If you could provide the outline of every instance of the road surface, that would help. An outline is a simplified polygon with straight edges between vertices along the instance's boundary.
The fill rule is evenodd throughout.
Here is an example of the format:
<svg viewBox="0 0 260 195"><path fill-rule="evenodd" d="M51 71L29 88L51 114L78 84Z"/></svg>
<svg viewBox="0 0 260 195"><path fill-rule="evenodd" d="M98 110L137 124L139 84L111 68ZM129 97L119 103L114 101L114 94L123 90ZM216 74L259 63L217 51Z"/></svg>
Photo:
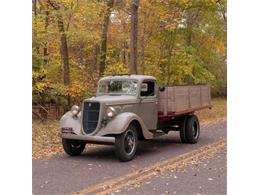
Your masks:
<svg viewBox="0 0 260 195"><path fill-rule="evenodd" d="M118 161L114 154L114 150L113 146L98 146L89 149L87 148L81 156L74 157L70 157L65 154L60 154L44 160L33 160L33 176L33 194L53 194L57 195L62 194L226 194L226 186L227 182L226 173L226 120L222 120L212 123L206 123L201 125L201 133L199 143L195 144L181 144L178 132L171 132L167 135L149 141L141 142L138 147L136 158L129 162L123 163Z"/></svg>

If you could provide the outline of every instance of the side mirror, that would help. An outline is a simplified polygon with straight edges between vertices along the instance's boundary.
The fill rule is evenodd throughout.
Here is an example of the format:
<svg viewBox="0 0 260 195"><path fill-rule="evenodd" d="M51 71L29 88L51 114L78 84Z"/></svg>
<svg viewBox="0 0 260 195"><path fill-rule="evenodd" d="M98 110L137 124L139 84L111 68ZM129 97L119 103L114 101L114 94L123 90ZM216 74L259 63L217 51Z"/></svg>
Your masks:
<svg viewBox="0 0 260 195"><path fill-rule="evenodd" d="M142 83L141 86L141 92L147 92L148 91L148 87L147 83Z"/></svg>
<svg viewBox="0 0 260 195"><path fill-rule="evenodd" d="M160 86L159 89L160 93L161 92L165 91L165 86Z"/></svg>

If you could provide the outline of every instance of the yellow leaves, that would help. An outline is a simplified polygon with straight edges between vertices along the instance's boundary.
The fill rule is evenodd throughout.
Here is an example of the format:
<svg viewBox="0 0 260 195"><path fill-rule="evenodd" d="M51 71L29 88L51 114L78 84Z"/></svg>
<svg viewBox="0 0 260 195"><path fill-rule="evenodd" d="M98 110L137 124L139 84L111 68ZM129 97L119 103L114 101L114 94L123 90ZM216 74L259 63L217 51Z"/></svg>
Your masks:
<svg viewBox="0 0 260 195"><path fill-rule="evenodd" d="M33 71L32 74L33 85L32 86L33 91L42 93L48 85L48 83L45 79L46 75L46 70L42 68L38 71Z"/></svg>
<svg viewBox="0 0 260 195"><path fill-rule="evenodd" d="M165 26L166 31L167 30L170 31L174 31L176 29L177 23L172 23Z"/></svg>
<svg viewBox="0 0 260 195"><path fill-rule="evenodd" d="M222 53L220 54L225 55L226 51L225 43L222 41L216 41L215 44L215 46L219 53Z"/></svg>
<svg viewBox="0 0 260 195"><path fill-rule="evenodd" d="M62 84L55 84L53 83L50 85L53 90L53 92L57 94L59 96L69 96L74 99L73 100L81 102L83 98L84 99L86 94L88 94L93 95L95 91L95 88L92 84L96 81L92 81L89 83L86 81L76 81L71 84L67 86L66 86Z"/></svg>
<svg viewBox="0 0 260 195"><path fill-rule="evenodd" d="M35 79L39 77L39 73L34 71L32 73L32 78Z"/></svg>
<svg viewBox="0 0 260 195"><path fill-rule="evenodd" d="M85 83L79 82L75 82L72 84L68 87L67 87L66 91L67 95L68 95L73 98L82 97L84 94L85 93L86 87Z"/></svg>
<svg viewBox="0 0 260 195"><path fill-rule="evenodd" d="M129 68L127 67L122 63L114 63L116 64L112 64L108 66L106 66L106 69L104 75L120 74L128 74L129 72Z"/></svg>
<svg viewBox="0 0 260 195"><path fill-rule="evenodd" d="M46 86L47 86L46 83L43 82L39 82L34 85L33 86L33 91L42 92L43 92Z"/></svg>
<svg viewBox="0 0 260 195"><path fill-rule="evenodd" d="M201 42L206 46L208 47L215 48L221 55L225 55L226 51L226 47L224 42L221 40L219 40L213 37L204 35L202 38Z"/></svg>
<svg viewBox="0 0 260 195"><path fill-rule="evenodd" d="M152 1L148 0L140 1L138 15L138 41L137 45L138 55L138 60L137 64L139 72L155 76L159 82L166 83L168 71L171 75L170 83L185 83L187 77L192 78L194 82L206 81L210 81L213 74L216 80L221 80L219 86L223 86L222 75L225 61L226 47L225 40L226 27L221 18L217 9L216 0L158 0ZM45 8L41 9L36 18L33 15L33 69L38 71L32 73L34 91L44 93L48 102L51 98L64 99L64 96L70 95L73 99L82 100L86 95L95 93L97 77L98 67L100 60L100 53L102 26L107 7L106 1L65 0L57 1L61 8L58 12L53 9L49 8L48 25L46 29L46 15ZM130 1L124 1L123 3L115 4L110 18L107 42L106 61L105 75L129 73L130 45L130 38L129 34L131 27L131 18L129 14ZM71 85L67 86L63 86L63 67L60 50L60 34L57 25L57 13L62 15L68 43L68 47ZM187 28L187 13L191 13L193 19L191 27ZM44 75L39 69L44 64L48 72L45 73L46 79ZM191 36L191 44L186 44L190 34ZM47 49L48 56L43 52ZM226 1L221 1L224 7ZM170 64L170 70L167 69ZM191 68L195 68L196 72Z"/></svg>

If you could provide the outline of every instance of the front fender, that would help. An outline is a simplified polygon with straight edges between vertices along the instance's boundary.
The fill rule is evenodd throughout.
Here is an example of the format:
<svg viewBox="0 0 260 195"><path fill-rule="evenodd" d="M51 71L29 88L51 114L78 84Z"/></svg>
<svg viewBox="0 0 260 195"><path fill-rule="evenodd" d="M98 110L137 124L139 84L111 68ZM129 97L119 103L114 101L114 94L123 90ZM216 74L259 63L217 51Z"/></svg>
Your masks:
<svg viewBox="0 0 260 195"><path fill-rule="evenodd" d="M141 118L137 115L133 113L129 112L123 112L125 113L121 113L116 116L112 120L108 122L106 126L101 128L96 135L98 136L102 136L110 134L120 134L124 132L132 121L137 120L141 126L143 135L145 139L149 139L153 138L153 134L150 132L148 130Z"/></svg>
<svg viewBox="0 0 260 195"><path fill-rule="evenodd" d="M62 131L71 131L76 134L78 135L82 135L81 131L82 125L82 116L81 111L78 115L78 117L74 117L70 111L67 112L61 117L60 122L60 127Z"/></svg>

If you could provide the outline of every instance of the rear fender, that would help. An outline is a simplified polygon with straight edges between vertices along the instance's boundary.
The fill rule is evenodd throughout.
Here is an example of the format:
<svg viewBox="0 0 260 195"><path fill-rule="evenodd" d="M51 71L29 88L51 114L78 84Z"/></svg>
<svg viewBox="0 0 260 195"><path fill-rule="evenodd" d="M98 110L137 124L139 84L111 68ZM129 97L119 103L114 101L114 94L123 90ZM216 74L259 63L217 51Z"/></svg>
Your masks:
<svg viewBox="0 0 260 195"><path fill-rule="evenodd" d="M142 132L145 139L151 139L153 138L153 134L150 132L149 132L141 118L135 114L130 112L125 112L116 116L110 121L108 122L106 126L101 128L96 135L98 136L102 136L112 134L120 134L124 132L133 120L134 121L138 121L142 129Z"/></svg>

